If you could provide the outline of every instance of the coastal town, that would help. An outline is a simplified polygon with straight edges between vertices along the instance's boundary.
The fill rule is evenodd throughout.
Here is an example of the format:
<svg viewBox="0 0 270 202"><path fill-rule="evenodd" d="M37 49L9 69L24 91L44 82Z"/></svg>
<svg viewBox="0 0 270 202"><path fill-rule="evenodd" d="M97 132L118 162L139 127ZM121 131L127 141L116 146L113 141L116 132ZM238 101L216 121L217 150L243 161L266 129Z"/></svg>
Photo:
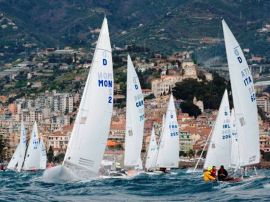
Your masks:
<svg viewBox="0 0 270 202"><path fill-rule="evenodd" d="M5 146L2 150L2 158L7 162L11 157L19 142L20 124L23 120L29 138L34 121L38 123L38 131L45 144L47 152L52 156L51 161L63 158L68 144L83 90L87 74L92 65L87 50L66 48L62 49L48 48L31 54L28 58L4 65L4 70L0 73L3 89L0 98L0 135ZM161 133L162 115L166 111L169 95L173 92L176 85L188 80L193 80L200 83L213 81L215 69L211 70L210 66L203 66L196 64L191 51L181 51L167 57L160 54L154 54L150 59L141 56L135 51L134 65L139 75L149 74L148 78L141 77L142 89L145 101L145 121L142 154L143 159L149 144L151 130L154 125L158 141ZM191 104L201 111L195 116L181 109L182 99L174 99L177 110L177 118L180 128L180 161L194 161L201 153L216 119L218 109L206 108L203 101L194 96ZM126 118L125 101L126 97L124 80L119 78L117 74L122 75L126 73L126 56L129 51L133 52L140 47L127 47L122 49L114 48L117 53L114 57L117 69L115 74L116 80L114 88L114 102L113 115L104 159L116 159L122 164L125 145L125 124ZM269 66L267 58L252 55L249 51L245 49L250 65L253 76L260 84L255 86L257 93L257 104L262 112L259 120L261 153L266 154L270 152L270 124L268 116L270 112L270 95L264 80L268 75L267 68ZM225 64L217 72L225 81L229 79L228 71ZM267 154L261 156L266 158ZM9 91L12 87L14 91Z"/></svg>

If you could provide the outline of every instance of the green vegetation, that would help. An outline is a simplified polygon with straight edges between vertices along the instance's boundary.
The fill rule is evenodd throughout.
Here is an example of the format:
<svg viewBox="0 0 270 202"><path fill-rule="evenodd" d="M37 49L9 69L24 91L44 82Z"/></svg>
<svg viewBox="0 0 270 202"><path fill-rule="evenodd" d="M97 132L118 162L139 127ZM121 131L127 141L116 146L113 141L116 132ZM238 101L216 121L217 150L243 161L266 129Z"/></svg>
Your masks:
<svg viewBox="0 0 270 202"><path fill-rule="evenodd" d="M48 162L52 162L53 161L53 157L54 155L52 146L50 146L48 152L47 151L47 156Z"/></svg>
<svg viewBox="0 0 270 202"><path fill-rule="evenodd" d="M0 135L0 162L2 162L4 160L5 156L5 149L6 145L2 135Z"/></svg>
<svg viewBox="0 0 270 202"><path fill-rule="evenodd" d="M194 116L195 118L201 114L201 112L199 108L191 102L189 101L183 101L185 102L181 102L180 107L181 107L181 111L184 113L188 113L190 116Z"/></svg>
<svg viewBox="0 0 270 202"><path fill-rule="evenodd" d="M143 47L143 53L149 50L169 54L177 50L196 50L204 46L198 53L203 55L197 55L200 62L210 57L219 55L224 56L224 46L221 40L213 44L202 43L202 37L209 37L222 39L221 19L225 18L238 39L242 47L249 47L255 55L258 54L270 56L269 45L267 41L267 33L258 33L257 29L261 28L265 23L269 23L270 11L269 13L270 2L265 0L257 1L239 1L225 0L212 2L214 0L195 0L191 1L185 0L173 0L167 1L157 0L154 2L146 0L106 1L90 1L80 0L72 1L68 0L56 1L50 1L42 0L38 1L30 0L23 0L17 1L12 0L8 1L0 1L0 12L10 19L16 24L16 29L9 26L3 29L0 26L0 52L5 54L0 57L0 62L12 61L16 57L29 56L38 47L61 47L65 46L90 48L90 45L97 40L97 34L88 31L100 27L104 14L108 16L110 33L113 45L120 47L126 45L135 44ZM8 20L3 20L2 24L6 24ZM135 51L134 47L130 47Z"/></svg>
<svg viewBox="0 0 270 202"><path fill-rule="evenodd" d="M230 91L230 84L225 79L221 77L217 74L213 73L213 80L208 82L209 81L205 81L199 82L197 80L191 79L184 80L184 81L180 83L176 83L176 85L173 89L173 93L174 95L177 99L181 99L185 101L184 104L181 104L181 107L184 107L185 111L187 109L186 113L187 112L194 115L195 117L198 112L198 110L193 106L192 105L194 96L195 98L196 96L197 100L202 100L204 103L204 108L207 109L218 109L225 89L227 89L229 93Z"/></svg>

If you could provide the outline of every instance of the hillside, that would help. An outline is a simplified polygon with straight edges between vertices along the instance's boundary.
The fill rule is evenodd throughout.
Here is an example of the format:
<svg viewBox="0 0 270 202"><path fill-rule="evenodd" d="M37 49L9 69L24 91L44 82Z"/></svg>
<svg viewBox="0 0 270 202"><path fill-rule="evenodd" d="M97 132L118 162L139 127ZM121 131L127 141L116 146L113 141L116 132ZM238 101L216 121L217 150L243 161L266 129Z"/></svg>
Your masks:
<svg viewBox="0 0 270 202"><path fill-rule="evenodd" d="M266 0L194 0L190 1L186 0L172 0L168 1L156 0L127 0L109 1L87 0L63 0L59 1L47 0L0 0L0 13L2 13L0 19L9 19L18 28L8 27L3 28L3 22L1 22L0 33L0 59L2 62L11 60L17 57L21 57L29 52L39 47L61 47L65 46L78 47L91 47L97 36L95 29L100 27L104 13L108 17L112 42L112 44L122 47L127 44L135 44L147 47L154 51L158 51L167 54L177 50L186 49L196 50L198 60L203 61L215 56L224 55L224 46L222 41L223 35L220 21L224 17L243 47L247 47L251 49L254 54L270 56L269 42L270 40L270 32L262 33L257 32L267 23L270 23L270 1Z"/></svg>

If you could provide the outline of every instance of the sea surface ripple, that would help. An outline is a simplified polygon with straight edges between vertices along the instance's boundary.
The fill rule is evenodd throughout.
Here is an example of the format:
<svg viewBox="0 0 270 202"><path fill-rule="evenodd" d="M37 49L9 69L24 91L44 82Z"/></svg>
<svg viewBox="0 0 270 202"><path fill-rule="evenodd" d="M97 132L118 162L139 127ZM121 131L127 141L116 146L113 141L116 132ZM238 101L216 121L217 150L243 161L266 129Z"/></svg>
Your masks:
<svg viewBox="0 0 270 202"><path fill-rule="evenodd" d="M203 182L202 177L200 173L195 174L187 173L186 170L174 170L172 174L160 175L152 175L142 174L132 179L99 179L80 182L66 183L49 183L44 181L42 177L42 172L30 173L17 173L10 171L0 172L0 201L78 201L270 201L270 170L258 170L258 176L254 178L249 179L236 183L207 183Z"/></svg>

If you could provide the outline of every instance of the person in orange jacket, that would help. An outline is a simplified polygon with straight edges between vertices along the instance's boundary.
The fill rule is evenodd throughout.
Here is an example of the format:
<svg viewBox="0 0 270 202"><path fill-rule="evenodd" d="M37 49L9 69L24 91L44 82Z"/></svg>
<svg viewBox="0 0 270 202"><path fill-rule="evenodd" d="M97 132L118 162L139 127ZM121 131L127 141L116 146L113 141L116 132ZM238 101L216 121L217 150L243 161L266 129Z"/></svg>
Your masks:
<svg viewBox="0 0 270 202"><path fill-rule="evenodd" d="M216 178L212 176L211 177L211 173L212 167L210 166L209 165L208 169L205 169L203 174L203 178L205 182L214 181L216 181Z"/></svg>

